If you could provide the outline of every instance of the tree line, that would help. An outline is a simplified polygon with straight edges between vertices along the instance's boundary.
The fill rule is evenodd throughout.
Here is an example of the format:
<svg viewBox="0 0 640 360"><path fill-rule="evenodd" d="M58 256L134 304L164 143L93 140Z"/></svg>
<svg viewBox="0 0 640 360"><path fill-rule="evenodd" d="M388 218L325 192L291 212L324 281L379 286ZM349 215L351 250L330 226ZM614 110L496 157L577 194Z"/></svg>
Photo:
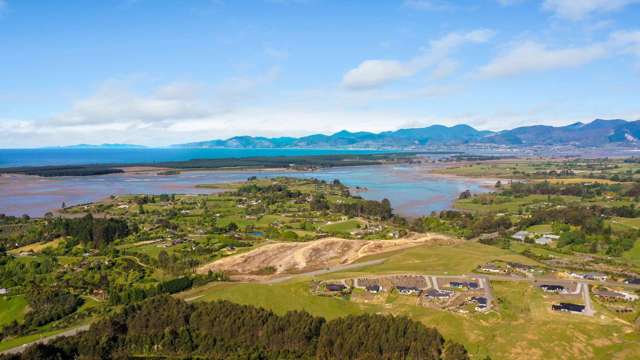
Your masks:
<svg viewBox="0 0 640 360"><path fill-rule="evenodd" d="M158 296L140 303L126 307L119 313L94 323L89 330L72 337L58 339L46 345L36 345L29 348L22 354L0 356L0 360L63 359L119 359L141 357L169 358L200 357L214 359L394 359L459 360L468 359L467 352L462 345L445 340L437 330L405 317L374 315L350 316L329 321L302 311L292 311L280 316L264 309L223 301L191 304L168 296Z"/></svg>

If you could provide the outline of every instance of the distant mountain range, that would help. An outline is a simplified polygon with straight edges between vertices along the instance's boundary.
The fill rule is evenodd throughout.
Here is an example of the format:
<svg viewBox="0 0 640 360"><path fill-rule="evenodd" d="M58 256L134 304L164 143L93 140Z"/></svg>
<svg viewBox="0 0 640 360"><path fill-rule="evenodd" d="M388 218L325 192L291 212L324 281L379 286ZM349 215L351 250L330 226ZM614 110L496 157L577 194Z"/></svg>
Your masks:
<svg viewBox="0 0 640 360"><path fill-rule="evenodd" d="M403 129L378 133L341 131L331 135L318 134L302 137L279 137L275 138L242 136L233 137L225 140L213 140L174 145L172 147L195 148L389 148L416 148L435 145L489 144L519 146L545 146L572 145L580 147L597 147L609 145L628 146L640 146L640 121L610 120L598 119L586 124L580 122L565 126L558 127L542 125L528 126L497 132L477 130L467 125L458 125L450 127L439 125L434 125L422 128Z"/></svg>

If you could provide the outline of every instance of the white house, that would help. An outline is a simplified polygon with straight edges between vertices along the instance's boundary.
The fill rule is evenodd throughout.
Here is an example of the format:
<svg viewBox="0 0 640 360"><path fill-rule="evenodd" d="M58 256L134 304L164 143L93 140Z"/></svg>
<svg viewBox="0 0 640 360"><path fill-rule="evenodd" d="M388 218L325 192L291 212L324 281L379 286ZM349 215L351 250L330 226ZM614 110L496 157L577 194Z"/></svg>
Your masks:
<svg viewBox="0 0 640 360"><path fill-rule="evenodd" d="M512 238L523 242L532 234L527 231L519 231L512 235Z"/></svg>
<svg viewBox="0 0 640 360"><path fill-rule="evenodd" d="M4 288L0 288L0 295L7 295L8 293L8 289Z"/></svg>
<svg viewBox="0 0 640 360"><path fill-rule="evenodd" d="M543 245L549 245L550 243L559 239L559 236L551 234L546 234L534 240L536 244Z"/></svg>

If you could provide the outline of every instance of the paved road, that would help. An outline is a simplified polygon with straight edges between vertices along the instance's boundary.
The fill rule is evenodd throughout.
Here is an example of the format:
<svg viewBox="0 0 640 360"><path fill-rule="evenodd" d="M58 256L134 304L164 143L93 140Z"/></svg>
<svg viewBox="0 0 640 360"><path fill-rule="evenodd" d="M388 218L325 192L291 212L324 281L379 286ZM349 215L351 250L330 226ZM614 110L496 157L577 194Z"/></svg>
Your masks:
<svg viewBox="0 0 640 360"><path fill-rule="evenodd" d="M582 295L585 306L585 310L583 314L589 316L594 316L595 311L594 310L592 304L591 298L589 292L589 288L588 284L584 283L580 283L577 285L582 287Z"/></svg>
<svg viewBox="0 0 640 360"><path fill-rule="evenodd" d="M45 344L55 339L62 337L73 336L81 332L89 329L90 325L88 324L73 328L65 331L61 333L41 338L37 340L30 343L24 344L20 346L0 352L0 355L19 354L25 351L29 346L37 344Z"/></svg>
<svg viewBox="0 0 640 360"><path fill-rule="evenodd" d="M317 270L309 272L290 275L267 280L260 282L266 284L272 284L284 282L290 280L294 278L306 276L317 276L334 272L349 270L375 265L382 264L386 259L381 259L377 260L374 260L358 263L339 265L325 269Z"/></svg>

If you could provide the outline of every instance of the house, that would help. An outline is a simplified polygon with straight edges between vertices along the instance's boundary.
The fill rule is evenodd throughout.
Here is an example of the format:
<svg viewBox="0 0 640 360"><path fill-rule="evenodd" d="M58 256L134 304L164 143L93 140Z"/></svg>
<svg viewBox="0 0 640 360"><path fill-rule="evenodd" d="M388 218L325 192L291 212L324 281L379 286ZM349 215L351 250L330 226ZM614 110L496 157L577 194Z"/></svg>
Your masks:
<svg viewBox="0 0 640 360"><path fill-rule="evenodd" d="M453 281L449 283L449 287L453 288L457 288L459 289L468 287L466 286L468 285L464 282L461 282Z"/></svg>
<svg viewBox="0 0 640 360"><path fill-rule="evenodd" d="M551 234L546 234L534 240L535 243L541 245L548 245L555 241L559 239L559 236Z"/></svg>
<svg viewBox="0 0 640 360"><path fill-rule="evenodd" d="M532 266L514 262L508 262L508 266L514 269L527 272L532 272L535 270Z"/></svg>
<svg viewBox="0 0 640 360"><path fill-rule="evenodd" d="M0 288L0 295L7 295L9 291L7 290L9 289L4 288Z"/></svg>
<svg viewBox="0 0 640 360"><path fill-rule="evenodd" d="M326 284L325 287L327 291L336 292L341 292L347 289L347 287L343 284Z"/></svg>
<svg viewBox="0 0 640 360"><path fill-rule="evenodd" d="M585 311L585 306L583 305L574 304L570 303L562 303L558 304L553 304L552 306L552 310L557 311L563 312L582 313Z"/></svg>
<svg viewBox="0 0 640 360"><path fill-rule="evenodd" d="M462 289L463 288L474 289L478 289L480 285L476 282L463 282L453 281L449 283L449 287L454 288Z"/></svg>
<svg viewBox="0 0 640 360"><path fill-rule="evenodd" d="M488 299L485 297L478 296L480 297L473 296L470 300L475 303L476 303L476 311L485 311L488 307Z"/></svg>
<svg viewBox="0 0 640 360"><path fill-rule="evenodd" d="M449 298L453 295L453 291L441 290L437 290L432 288L427 290L426 291L424 296L427 297L425 298L440 300L444 300Z"/></svg>
<svg viewBox="0 0 640 360"><path fill-rule="evenodd" d="M376 284L371 284L373 285L369 285L365 288L368 292L376 294L382 291L382 287L380 285Z"/></svg>
<svg viewBox="0 0 640 360"><path fill-rule="evenodd" d="M625 284L629 284L640 285L640 278L628 278L624 280L624 281Z"/></svg>
<svg viewBox="0 0 640 360"><path fill-rule="evenodd" d="M491 263L484 264L486 265L481 266L480 270L486 272L498 273L502 273L504 271L501 269L496 265Z"/></svg>
<svg viewBox="0 0 640 360"><path fill-rule="evenodd" d="M479 288L479 284L476 282L468 282L466 283L468 288L474 290L474 289L478 289Z"/></svg>
<svg viewBox="0 0 640 360"><path fill-rule="evenodd" d="M540 285L540 287L544 292L551 293L565 293L566 291L565 287L561 285L549 284L542 284L544 285Z"/></svg>
<svg viewBox="0 0 640 360"><path fill-rule="evenodd" d="M396 291L397 289L399 293L405 295L416 295L420 293L420 289L416 287L406 286L396 286Z"/></svg>
<svg viewBox="0 0 640 360"><path fill-rule="evenodd" d="M587 280L602 281L606 281L608 278L607 274L606 276L605 274L592 272L593 273L590 273L584 274L583 278Z"/></svg>
<svg viewBox="0 0 640 360"><path fill-rule="evenodd" d="M594 292L594 295L606 300L613 301L635 301L640 298L638 295L626 292L620 291L612 291L607 289L605 290L599 290Z"/></svg>
<svg viewBox="0 0 640 360"><path fill-rule="evenodd" d="M524 242L531 234L530 232L526 231L519 231L514 234L511 237L516 240L522 241Z"/></svg>

